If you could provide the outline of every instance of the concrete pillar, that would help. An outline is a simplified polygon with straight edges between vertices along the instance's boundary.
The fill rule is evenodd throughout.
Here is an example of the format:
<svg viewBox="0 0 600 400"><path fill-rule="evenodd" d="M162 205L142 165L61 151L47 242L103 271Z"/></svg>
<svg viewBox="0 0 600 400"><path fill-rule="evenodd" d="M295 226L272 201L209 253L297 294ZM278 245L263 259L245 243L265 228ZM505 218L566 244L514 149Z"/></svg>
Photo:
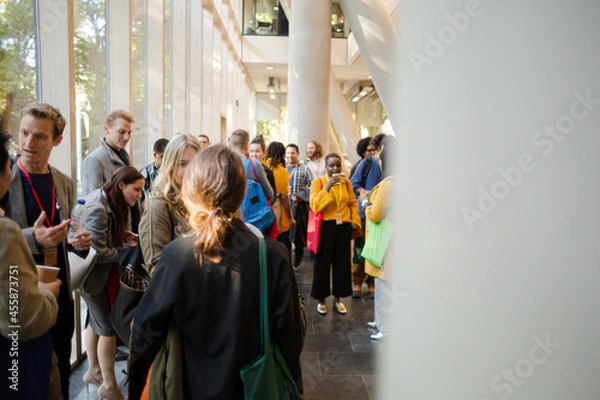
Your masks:
<svg viewBox="0 0 600 400"><path fill-rule="evenodd" d="M188 5L186 0L172 0L171 15L172 24L171 25L171 69L171 125L172 133L179 132L188 133L186 110L186 104L188 97L187 85L188 73L187 65L188 43L187 20L188 22L187 7Z"/></svg>
<svg viewBox="0 0 600 400"><path fill-rule="evenodd" d="M347 154L349 161L353 164L359 160L359 158L354 149L361 137L344 96L340 86L332 70L330 71L330 111L331 119L335 127L342 146L341 150ZM336 140L336 146L338 145Z"/></svg>
<svg viewBox="0 0 600 400"><path fill-rule="evenodd" d="M288 110L287 143L297 143L303 153L308 140L314 139L324 144L328 143L329 121L329 90L330 68L331 34L330 16L331 12L331 2L321 0L293 0L297 3L294 9L294 18L290 21L288 77Z"/></svg>
<svg viewBox="0 0 600 400"><path fill-rule="evenodd" d="M399 78L395 66L400 58L400 43L398 34L388 9L384 0L339 0L363 58L386 112L394 126L399 126L399 121L396 120L399 112L399 97L395 91L395 81Z"/></svg>
<svg viewBox="0 0 600 400"><path fill-rule="evenodd" d="M203 11L201 2L195 1L189 2L189 15L188 24L190 46L188 52L188 90L189 94L187 114L188 122L188 132L197 135L202 133L201 123L202 103L202 49Z"/></svg>

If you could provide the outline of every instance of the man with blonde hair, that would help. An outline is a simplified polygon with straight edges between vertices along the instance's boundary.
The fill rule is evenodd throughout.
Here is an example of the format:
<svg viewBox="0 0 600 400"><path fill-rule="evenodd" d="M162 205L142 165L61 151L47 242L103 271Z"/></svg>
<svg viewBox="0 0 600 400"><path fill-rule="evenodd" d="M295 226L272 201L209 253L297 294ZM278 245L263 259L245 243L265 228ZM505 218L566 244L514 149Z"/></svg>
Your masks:
<svg viewBox="0 0 600 400"><path fill-rule="evenodd" d="M100 142L100 147L91 152L83 161L81 168L82 178L82 194L86 195L109 181L113 173L120 167L132 165L131 158L125 149L132 135L132 124L135 122L133 116L125 110L118 109L113 111L108 115L104 128L106 135Z"/></svg>

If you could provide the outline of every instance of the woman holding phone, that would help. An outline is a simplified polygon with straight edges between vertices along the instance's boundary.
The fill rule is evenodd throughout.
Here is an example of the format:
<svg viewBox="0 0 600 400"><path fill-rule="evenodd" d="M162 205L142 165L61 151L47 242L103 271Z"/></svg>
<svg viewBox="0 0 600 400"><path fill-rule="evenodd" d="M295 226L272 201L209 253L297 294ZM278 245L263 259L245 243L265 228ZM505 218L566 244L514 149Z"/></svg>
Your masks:
<svg viewBox="0 0 600 400"><path fill-rule="evenodd" d="M360 217L358 211L358 204L354 195L351 182L341 173L342 164L340 156L334 152L325 157L326 174L312 181L310 196L310 207L314 213L323 212L323 218L319 245L314 264L314 271L311 297L318 299L317 312L323 315L327 313L325 299L331 294L330 281L330 273L333 278L334 309L341 314L346 314L347 310L340 298L352 295L350 246L352 230L361 226Z"/></svg>
<svg viewBox="0 0 600 400"><path fill-rule="evenodd" d="M116 334L109 317L111 309L119 289L119 249L127 244L136 246L137 240L137 227L132 225L133 215L138 209L137 201L142 197L145 180L139 171L130 165L116 169L110 181L86 196L86 207L88 215L85 227L91 233L93 246L99 255L90 274L84 283L81 293L88 307L89 315L89 323L85 330L85 341L89 367L83 378L87 390L88 385L92 384L98 387L97 393L100 398L120 400L124 398L119 389L114 374L116 343Z"/></svg>

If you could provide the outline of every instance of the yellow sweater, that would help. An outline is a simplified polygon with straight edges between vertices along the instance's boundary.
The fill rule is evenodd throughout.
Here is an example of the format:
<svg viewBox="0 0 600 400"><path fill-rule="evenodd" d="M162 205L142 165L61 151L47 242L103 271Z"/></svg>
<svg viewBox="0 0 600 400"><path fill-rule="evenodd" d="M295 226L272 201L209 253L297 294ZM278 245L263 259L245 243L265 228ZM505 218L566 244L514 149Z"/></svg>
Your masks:
<svg viewBox="0 0 600 400"><path fill-rule="evenodd" d="M330 178L327 174L321 177L312 181L310 193L310 208L315 212L323 212L323 221L335 220L335 215L338 211L341 215L343 222L355 223L359 228L361 225L358 209L358 204L354 195L351 182L345 178L341 184L333 186L328 193L325 189L325 187Z"/></svg>

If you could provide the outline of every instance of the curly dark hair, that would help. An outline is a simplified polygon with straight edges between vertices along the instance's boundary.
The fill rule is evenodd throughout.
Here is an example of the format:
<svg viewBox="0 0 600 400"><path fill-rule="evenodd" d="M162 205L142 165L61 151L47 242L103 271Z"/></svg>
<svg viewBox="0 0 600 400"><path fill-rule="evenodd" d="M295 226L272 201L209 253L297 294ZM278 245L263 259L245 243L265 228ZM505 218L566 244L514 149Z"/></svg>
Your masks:
<svg viewBox="0 0 600 400"><path fill-rule="evenodd" d="M359 157L364 158L364 153L366 152L371 140L370 136L362 139L358 142L356 147L356 151Z"/></svg>
<svg viewBox="0 0 600 400"><path fill-rule="evenodd" d="M285 166L285 147L282 143L278 142L273 142L268 145L266 155L267 159L270 159L270 163L269 167L272 169L276 167L280 164L280 165Z"/></svg>

